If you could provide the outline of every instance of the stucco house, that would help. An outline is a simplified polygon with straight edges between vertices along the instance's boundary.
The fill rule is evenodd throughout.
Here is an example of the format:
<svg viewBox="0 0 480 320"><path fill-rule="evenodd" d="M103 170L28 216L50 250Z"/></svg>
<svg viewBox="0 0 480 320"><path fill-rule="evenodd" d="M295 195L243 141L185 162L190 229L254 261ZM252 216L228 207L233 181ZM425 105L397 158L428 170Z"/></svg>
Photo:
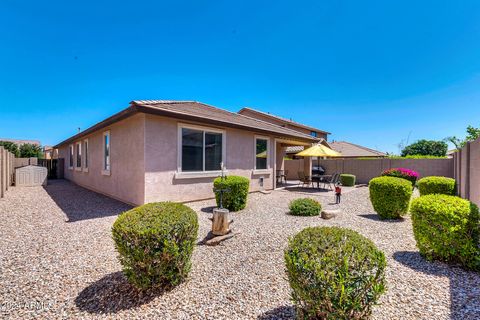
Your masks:
<svg viewBox="0 0 480 320"><path fill-rule="evenodd" d="M200 102L189 101L142 100L131 102L127 108L97 124L63 141L55 146L59 155L65 162L64 177L79 185L131 204L138 205L155 201L190 201L204 199L213 197L212 186L213 179L220 175L221 163L225 166L227 174L245 176L251 180L250 191L270 190L276 187L275 171L284 168L284 157L289 146L309 146L313 143L318 143L327 132L319 132L316 136L306 131L302 132L243 114L226 111ZM304 171L311 172L311 159L305 160Z"/></svg>

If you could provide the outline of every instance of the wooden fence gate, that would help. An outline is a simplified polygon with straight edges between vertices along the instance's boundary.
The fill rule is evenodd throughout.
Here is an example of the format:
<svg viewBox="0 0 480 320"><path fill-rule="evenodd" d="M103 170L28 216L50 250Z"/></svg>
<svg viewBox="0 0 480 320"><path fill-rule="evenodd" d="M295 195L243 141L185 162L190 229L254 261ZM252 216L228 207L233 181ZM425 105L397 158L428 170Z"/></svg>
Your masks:
<svg viewBox="0 0 480 320"><path fill-rule="evenodd" d="M59 176L60 170L59 169L60 161L64 160L62 159L38 159L38 165L44 167L46 167L48 171L48 176L47 174L48 179L56 179L63 178Z"/></svg>

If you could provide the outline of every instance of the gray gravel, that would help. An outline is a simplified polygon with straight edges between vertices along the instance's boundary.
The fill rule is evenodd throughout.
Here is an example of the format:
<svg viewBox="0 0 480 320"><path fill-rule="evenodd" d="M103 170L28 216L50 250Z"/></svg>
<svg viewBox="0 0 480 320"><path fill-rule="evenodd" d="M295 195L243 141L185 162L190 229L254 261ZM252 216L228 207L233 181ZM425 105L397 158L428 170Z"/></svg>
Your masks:
<svg viewBox="0 0 480 320"><path fill-rule="evenodd" d="M63 181L56 181L45 188L12 188L0 202L0 317L5 318L116 318L206 319L289 319L294 317L294 311L289 299L289 288L284 271L283 252L289 237L307 226L324 225L338 225L356 230L373 240L388 256L387 282L388 291L374 310L373 319L480 319L480 274L469 272L442 264L425 262L419 255L412 235L411 222L408 217L399 222L384 222L378 220L369 203L367 188L358 188L345 193L340 206L328 204L334 199L332 193L308 194L323 203L325 208L339 208L343 211L338 217L327 221L317 217L294 217L286 214L289 200L304 195L289 191L276 191L269 194L250 194L248 207L242 212L233 214L235 230L240 234L216 247L198 245L194 251L192 271L187 282L169 292L138 293L126 282L120 271L110 234L110 228L117 214L130 208L123 204ZM206 235L210 227L209 218L213 200L188 204L198 212L200 222L199 241Z"/></svg>

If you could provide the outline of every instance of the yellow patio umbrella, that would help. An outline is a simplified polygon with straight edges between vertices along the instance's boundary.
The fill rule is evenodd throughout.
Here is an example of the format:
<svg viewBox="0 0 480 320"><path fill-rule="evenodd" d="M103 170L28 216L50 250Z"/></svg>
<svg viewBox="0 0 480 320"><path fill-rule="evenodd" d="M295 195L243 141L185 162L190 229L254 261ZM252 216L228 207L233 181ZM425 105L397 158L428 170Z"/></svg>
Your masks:
<svg viewBox="0 0 480 320"><path fill-rule="evenodd" d="M324 145L320 144L316 144L296 154L297 156L310 157L317 157L318 162L318 166L320 163L320 157L339 157L343 156L339 153Z"/></svg>
<svg viewBox="0 0 480 320"><path fill-rule="evenodd" d="M339 153L324 145L320 144L316 144L296 154L297 156L310 157L340 157L343 156Z"/></svg>

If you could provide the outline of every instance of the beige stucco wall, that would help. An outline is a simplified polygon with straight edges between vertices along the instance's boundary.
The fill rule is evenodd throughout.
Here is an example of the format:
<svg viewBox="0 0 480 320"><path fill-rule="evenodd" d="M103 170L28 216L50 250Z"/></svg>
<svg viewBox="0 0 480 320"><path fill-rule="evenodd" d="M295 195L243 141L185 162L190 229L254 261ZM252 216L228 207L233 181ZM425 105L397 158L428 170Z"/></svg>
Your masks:
<svg viewBox="0 0 480 320"><path fill-rule="evenodd" d="M177 172L178 150L178 123L210 127L203 124L184 121L152 115L146 115L145 122L145 202L162 201L190 201L214 197L212 189L214 177L198 178L178 178ZM248 131L222 127L212 127L216 129L225 130L226 136L226 158L225 165L228 171L228 175L240 175L251 179L250 191L268 190L273 188L274 170L274 138L270 137L270 144L269 173L254 174L254 141L255 133ZM259 183L260 177L264 178L263 189Z"/></svg>
<svg viewBox="0 0 480 320"><path fill-rule="evenodd" d="M63 145L59 150L59 157L65 159L64 177L79 185L120 200L129 203L137 205L144 203L145 195L144 168L145 114L137 114L78 140L81 141L88 139L89 150L88 154L89 158L89 165L88 172L80 171L69 169L69 144ZM111 175L102 175L103 163L103 132L110 130L111 148L110 162L111 164ZM76 141L71 143L75 146ZM83 149L81 154L84 155Z"/></svg>
<svg viewBox="0 0 480 320"><path fill-rule="evenodd" d="M356 175L357 183L368 183L371 179L380 175L386 169L399 167L408 168L417 171L421 177L432 176L440 176L453 177L454 173L454 166L453 159L386 159L338 159L320 160L320 164L325 168L327 174L338 173L347 173ZM303 159L298 160L290 160L285 162L285 169L289 171L289 179L298 179L297 172L304 167ZM313 165L317 165L317 160L313 158Z"/></svg>

